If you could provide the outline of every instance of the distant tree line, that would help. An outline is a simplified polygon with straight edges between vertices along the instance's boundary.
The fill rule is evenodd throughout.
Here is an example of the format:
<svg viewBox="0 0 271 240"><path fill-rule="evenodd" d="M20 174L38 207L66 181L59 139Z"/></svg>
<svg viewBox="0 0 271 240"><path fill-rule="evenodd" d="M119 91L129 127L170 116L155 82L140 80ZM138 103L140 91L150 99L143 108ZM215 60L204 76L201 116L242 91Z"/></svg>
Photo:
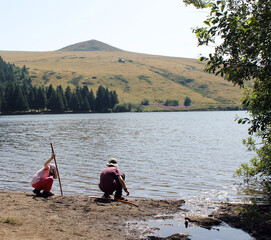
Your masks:
<svg viewBox="0 0 271 240"><path fill-rule="evenodd" d="M69 85L64 91L61 86L57 86L55 90L51 85L48 87L36 87L31 85L16 83L8 83L0 86L0 95L1 101L0 110L2 113L6 113L30 111L48 111L61 113L66 111L81 112L110 112L118 102L118 98L115 91L110 91L102 86L99 87L95 97L91 88L90 92L87 86L79 87L72 91Z"/></svg>
<svg viewBox="0 0 271 240"><path fill-rule="evenodd" d="M62 86L57 86L55 90L51 84L49 87L40 87L32 86L30 77L27 69L24 65L22 68L17 67L13 64L7 63L0 57L0 112L5 114L6 113L33 111L44 111L59 112L59 113L67 111L80 112L108 112L112 111L115 105L119 103L116 91L110 91L101 85L98 89L95 96L91 88L90 92L87 86L77 88L73 90L68 86L64 92Z"/></svg>

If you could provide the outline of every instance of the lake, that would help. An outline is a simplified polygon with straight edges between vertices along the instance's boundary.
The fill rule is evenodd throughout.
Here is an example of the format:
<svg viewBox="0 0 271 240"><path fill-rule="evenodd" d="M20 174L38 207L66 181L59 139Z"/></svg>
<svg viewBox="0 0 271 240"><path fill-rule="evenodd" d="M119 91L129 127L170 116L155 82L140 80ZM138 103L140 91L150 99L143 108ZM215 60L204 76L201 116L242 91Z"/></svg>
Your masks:
<svg viewBox="0 0 271 240"><path fill-rule="evenodd" d="M126 175L126 182L132 197L143 197L159 199L165 198L176 199L192 199L208 201L242 201L250 197L244 192L241 184L243 180L232 176L240 164L248 161L254 154L246 151L246 147L242 143L242 139L247 137L247 125L239 125L234 121L235 115L244 116L245 112L224 111L219 112L185 112L163 113L121 113L99 114L60 114L0 116L0 178L1 190L32 192L30 182L35 172L42 167L44 163L51 155L50 142L54 146L64 194L89 195L102 196L98 186L100 173L109 159L113 157L119 159L119 167ZM59 193L58 180L53 187L53 192Z"/></svg>

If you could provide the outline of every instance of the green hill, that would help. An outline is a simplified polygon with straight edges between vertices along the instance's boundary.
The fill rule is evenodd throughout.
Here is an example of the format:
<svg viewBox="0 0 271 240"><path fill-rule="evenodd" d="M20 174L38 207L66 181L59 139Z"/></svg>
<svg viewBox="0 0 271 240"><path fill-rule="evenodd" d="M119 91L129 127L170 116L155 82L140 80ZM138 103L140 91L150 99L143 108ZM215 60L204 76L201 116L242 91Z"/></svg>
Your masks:
<svg viewBox="0 0 271 240"><path fill-rule="evenodd" d="M73 87L86 85L95 92L100 84L112 90L116 90L121 103L128 102L139 104L142 100L147 99L154 109L159 106L168 99L178 100L180 104L183 104L185 98L189 97L192 101L193 108L224 107L230 107L239 105L241 94L241 89L219 77L203 72L204 64L199 62L195 59L169 57L136 53L119 50L118 49L94 40L76 44L63 48L59 51L45 52L18 52L0 51L0 56L7 62L13 63L21 67L25 65L28 69L34 85L47 86L51 84L55 87L61 84L65 89L68 85ZM100 51L94 51L95 45Z"/></svg>
<svg viewBox="0 0 271 240"><path fill-rule="evenodd" d="M122 51L122 50L109 45L99 41L95 40L90 40L88 41L82 42L70 45L66 47L59 49L59 51Z"/></svg>

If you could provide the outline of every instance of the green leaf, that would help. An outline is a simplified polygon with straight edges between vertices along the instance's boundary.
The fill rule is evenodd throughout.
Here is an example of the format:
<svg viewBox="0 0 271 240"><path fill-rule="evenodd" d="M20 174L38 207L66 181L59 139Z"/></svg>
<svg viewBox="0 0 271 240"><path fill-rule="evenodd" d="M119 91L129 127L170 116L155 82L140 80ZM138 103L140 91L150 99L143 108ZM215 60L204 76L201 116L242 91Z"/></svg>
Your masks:
<svg viewBox="0 0 271 240"><path fill-rule="evenodd" d="M225 4L222 4L221 9L222 13L223 12L225 8Z"/></svg>
<svg viewBox="0 0 271 240"><path fill-rule="evenodd" d="M203 56L202 56L197 60L199 61L203 61L207 60L207 58Z"/></svg>
<svg viewBox="0 0 271 240"><path fill-rule="evenodd" d="M211 26L209 21L205 20L207 21L204 21L205 24L209 26Z"/></svg>
<svg viewBox="0 0 271 240"><path fill-rule="evenodd" d="M205 4L205 8L208 8L213 6L213 3L210 3L206 5Z"/></svg>

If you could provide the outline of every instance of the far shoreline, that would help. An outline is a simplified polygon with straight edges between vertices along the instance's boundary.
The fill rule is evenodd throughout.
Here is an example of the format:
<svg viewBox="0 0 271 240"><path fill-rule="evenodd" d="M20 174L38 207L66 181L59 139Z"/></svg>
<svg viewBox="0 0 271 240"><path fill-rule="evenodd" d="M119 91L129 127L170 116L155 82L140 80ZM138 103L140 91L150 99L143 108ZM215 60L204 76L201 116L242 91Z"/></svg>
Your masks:
<svg viewBox="0 0 271 240"><path fill-rule="evenodd" d="M163 113L180 112L210 112L237 111L246 111L246 109L244 109L237 107L218 107L216 108L194 108L196 109L191 108L179 109L181 108L175 109L168 109L160 110L144 111L138 112L134 111L118 112L97 112L77 111L70 111L60 112L42 111L38 112L36 111L20 112L0 113L0 116L4 116L21 115L41 115L60 114L100 114L119 113L148 113L159 112Z"/></svg>

